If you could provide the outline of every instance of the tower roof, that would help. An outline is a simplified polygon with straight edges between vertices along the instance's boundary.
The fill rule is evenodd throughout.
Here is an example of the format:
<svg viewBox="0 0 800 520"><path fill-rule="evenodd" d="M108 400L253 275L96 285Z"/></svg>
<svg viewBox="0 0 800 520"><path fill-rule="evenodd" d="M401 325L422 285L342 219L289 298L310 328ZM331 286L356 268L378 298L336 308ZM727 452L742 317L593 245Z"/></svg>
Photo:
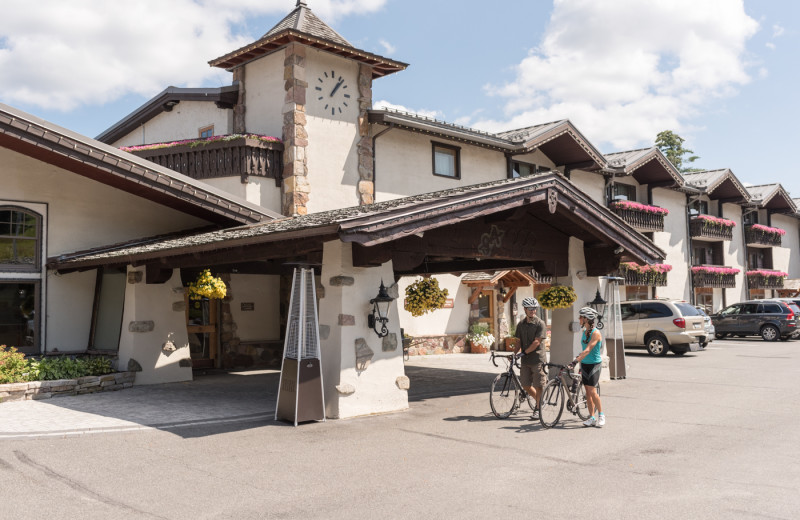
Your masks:
<svg viewBox="0 0 800 520"><path fill-rule="evenodd" d="M262 37L262 39L275 35L286 29L291 29L347 46L352 47L352 44L317 17L307 5L304 0L298 0L295 9L265 34Z"/></svg>

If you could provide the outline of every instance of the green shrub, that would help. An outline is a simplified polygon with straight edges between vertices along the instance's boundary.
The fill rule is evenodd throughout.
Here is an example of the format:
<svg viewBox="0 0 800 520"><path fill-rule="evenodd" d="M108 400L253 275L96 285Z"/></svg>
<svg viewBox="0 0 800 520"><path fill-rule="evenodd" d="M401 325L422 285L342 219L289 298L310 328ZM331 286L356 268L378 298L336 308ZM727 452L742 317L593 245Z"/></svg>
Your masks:
<svg viewBox="0 0 800 520"><path fill-rule="evenodd" d="M80 358L66 357L46 357L31 362L30 380L44 380L75 379L80 377L96 375L103 375L113 372L111 364L111 360L105 357L84 357Z"/></svg>
<svg viewBox="0 0 800 520"><path fill-rule="evenodd" d="M19 353L15 347L6 347L6 345L0 345L0 384L5 383L26 382L28 379L30 367L28 361L22 353Z"/></svg>

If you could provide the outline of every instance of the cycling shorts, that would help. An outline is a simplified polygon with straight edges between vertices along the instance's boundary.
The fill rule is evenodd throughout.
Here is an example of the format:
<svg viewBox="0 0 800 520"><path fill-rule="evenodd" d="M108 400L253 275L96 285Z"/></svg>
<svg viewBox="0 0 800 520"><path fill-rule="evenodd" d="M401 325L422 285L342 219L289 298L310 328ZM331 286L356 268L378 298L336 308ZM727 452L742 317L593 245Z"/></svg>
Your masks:
<svg viewBox="0 0 800 520"><path fill-rule="evenodd" d="M597 387L600 380L600 376L602 365L601 363L587 364L581 363L581 378L584 386L588 386Z"/></svg>

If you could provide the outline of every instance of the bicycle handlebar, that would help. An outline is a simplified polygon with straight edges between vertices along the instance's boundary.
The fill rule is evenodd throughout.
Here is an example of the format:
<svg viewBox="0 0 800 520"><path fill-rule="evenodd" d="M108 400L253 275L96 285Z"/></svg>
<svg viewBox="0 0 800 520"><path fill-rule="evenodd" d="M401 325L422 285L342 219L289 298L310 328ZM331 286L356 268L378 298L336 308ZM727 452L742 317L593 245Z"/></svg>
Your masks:
<svg viewBox="0 0 800 520"><path fill-rule="evenodd" d="M517 368L521 367L519 366L519 358L512 354L506 355L502 355L496 354L496 351L492 351L490 359L495 367L499 367L495 361L495 357L504 358L512 361Z"/></svg>

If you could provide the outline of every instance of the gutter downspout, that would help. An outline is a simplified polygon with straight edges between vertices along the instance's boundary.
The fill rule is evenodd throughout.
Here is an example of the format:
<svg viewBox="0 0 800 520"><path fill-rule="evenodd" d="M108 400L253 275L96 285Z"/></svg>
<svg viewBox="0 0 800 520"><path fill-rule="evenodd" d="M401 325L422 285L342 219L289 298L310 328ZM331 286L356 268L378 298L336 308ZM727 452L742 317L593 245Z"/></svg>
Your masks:
<svg viewBox="0 0 800 520"><path fill-rule="evenodd" d="M693 242L691 234L690 219L690 205L700 199L701 192L693 196L687 193L686 196L686 209L685 213L687 237L687 245L686 252L689 275L690 302L693 306L696 305L694 279L692 270L693 262Z"/></svg>
<svg viewBox="0 0 800 520"><path fill-rule="evenodd" d="M373 203L377 202L377 172L376 149L376 142L377 138L391 130L395 127L395 123L390 123L388 127L376 134L372 138L372 163L373 169Z"/></svg>

